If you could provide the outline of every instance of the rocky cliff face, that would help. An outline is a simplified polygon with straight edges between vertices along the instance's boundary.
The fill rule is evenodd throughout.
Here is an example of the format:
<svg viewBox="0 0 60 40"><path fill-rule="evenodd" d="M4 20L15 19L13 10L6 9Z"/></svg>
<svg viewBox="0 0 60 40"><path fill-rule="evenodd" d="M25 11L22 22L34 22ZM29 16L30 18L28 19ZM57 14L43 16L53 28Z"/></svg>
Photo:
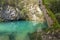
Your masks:
<svg viewBox="0 0 60 40"><path fill-rule="evenodd" d="M18 20L19 18L20 16L21 18L20 14L21 16L20 10L17 8L12 7L8 5L6 5L6 7L5 5L1 11L0 15L2 16L0 17L6 20Z"/></svg>
<svg viewBox="0 0 60 40"><path fill-rule="evenodd" d="M20 19L26 20L39 21L44 21L44 17L42 12L38 5L37 1L35 0L32 1L32 0L27 1L29 0L22 0L24 1L19 0L18 4L17 2L18 0L15 2L11 3L11 4L8 3L9 1L6 2L9 4L4 4L3 7L0 7L0 18L4 19L5 20L22 20ZM15 7L14 4L13 3L14 3L15 3ZM13 6L11 5L13 4ZM23 6L22 7L22 5L23 5Z"/></svg>

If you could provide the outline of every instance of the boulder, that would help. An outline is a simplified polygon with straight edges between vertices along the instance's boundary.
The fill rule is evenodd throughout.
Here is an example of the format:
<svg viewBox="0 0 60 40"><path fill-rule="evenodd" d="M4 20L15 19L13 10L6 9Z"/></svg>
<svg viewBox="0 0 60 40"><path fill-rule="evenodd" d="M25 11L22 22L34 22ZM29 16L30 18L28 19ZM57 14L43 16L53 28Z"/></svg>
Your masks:
<svg viewBox="0 0 60 40"><path fill-rule="evenodd" d="M5 20L20 20L18 19L22 18L22 14L21 14L19 9L18 8L7 5L5 6L4 6L0 14L1 14L1 18L3 18Z"/></svg>

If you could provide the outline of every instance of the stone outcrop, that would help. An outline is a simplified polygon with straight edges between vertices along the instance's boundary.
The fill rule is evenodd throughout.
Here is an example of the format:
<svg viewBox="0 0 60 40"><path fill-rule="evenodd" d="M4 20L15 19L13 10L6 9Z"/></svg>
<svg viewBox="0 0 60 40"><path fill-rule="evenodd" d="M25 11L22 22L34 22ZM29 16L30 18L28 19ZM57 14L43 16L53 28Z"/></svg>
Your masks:
<svg viewBox="0 0 60 40"><path fill-rule="evenodd" d="M1 18L2 18L6 20L16 20L14 19L18 20L20 15L20 10L18 8L14 8L8 5L6 7L5 5L1 12Z"/></svg>
<svg viewBox="0 0 60 40"><path fill-rule="evenodd" d="M7 5L3 7L0 12L0 17L4 19L5 20L20 20L18 19L22 18L22 14L21 14L19 9L18 8Z"/></svg>
<svg viewBox="0 0 60 40"><path fill-rule="evenodd" d="M27 1L29 0L24 0L26 1L22 1L16 4L15 3L16 3L15 1L13 6L12 7L13 2L12 4L4 4L1 11L0 12L0 18L4 19L5 20L21 20L21 19L25 20L34 21L38 21L42 22L45 21L43 13L39 7L39 6L36 0L33 0L33 3L32 0ZM20 9L21 6L23 8ZM21 2L22 2L22 3L21 4ZM14 7L14 5L15 5L15 6ZM23 5L24 6L22 6L22 5Z"/></svg>

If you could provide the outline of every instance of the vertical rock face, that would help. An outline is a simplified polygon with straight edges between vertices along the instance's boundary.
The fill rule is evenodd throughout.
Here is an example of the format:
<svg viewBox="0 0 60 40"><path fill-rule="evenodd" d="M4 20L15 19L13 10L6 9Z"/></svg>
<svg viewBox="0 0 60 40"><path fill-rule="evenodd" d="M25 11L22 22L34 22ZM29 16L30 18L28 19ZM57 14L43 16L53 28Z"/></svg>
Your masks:
<svg viewBox="0 0 60 40"><path fill-rule="evenodd" d="M32 0L34 1L30 0L20 0L22 1L18 0L20 1L16 0L18 1L18 4L15 0L14 2L11 0L13 3L9 2L11 3L10 5L8 1L7 0L8 4L9 5L6 4L3 8L2 6L1 14L0 12L1 18L2 18L6 20L17 20L21 19L34 21L39 21L43 22L44 21L44 17L42 12L40 8L39 7L37 0ZM15 5L13 8L12 4ZM21 10L20 8L21 6ZM15 6L16 6L16 7L15 8ZM17 7L18 7L18 8L17 9Z"/></svg>
<svg viewBox="0 0 60 40"><path fill-rule="evenodd" d="M20 16L20 10L17 8L12 7L8 5L4 6L1 12L1 18L5 19L6 20L18 20Z"/></svg>
<svg viewBox="0 0 60 40"><path fill-rule="evenodd" d="M26 9L28 9L28 11L29 15L28 13L29 20L36 21L38 21L43 22L44 20L43 12L41 10L37 4L34 4L32 3L28 5L27 4Z"/></svg>

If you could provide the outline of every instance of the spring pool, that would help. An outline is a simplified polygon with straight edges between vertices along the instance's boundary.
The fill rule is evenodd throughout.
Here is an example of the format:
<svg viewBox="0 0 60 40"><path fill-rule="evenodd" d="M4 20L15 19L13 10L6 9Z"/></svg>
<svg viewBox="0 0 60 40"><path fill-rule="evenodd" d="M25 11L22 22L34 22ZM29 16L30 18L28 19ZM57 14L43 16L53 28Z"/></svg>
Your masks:
<svg viewBox="0 0 60 40"><path fill-rule="evenodd" d="M43 28L47 28L48 27L47 23L45 22L44 23L41 23L36 21L13 21L13 22L2 22L2 23L0 23L0 37L3 35L3 36L10 35L10 36L15 35L15 38L13 37L8 40L30 40L26 37L28 33L32 33L38 30L37 29L41 29L42 30ZM1 39L1 40L5 40L5 39ZM4 38L4 37L3 37ZM6 40L7 40L7 39Z"/></svg>

